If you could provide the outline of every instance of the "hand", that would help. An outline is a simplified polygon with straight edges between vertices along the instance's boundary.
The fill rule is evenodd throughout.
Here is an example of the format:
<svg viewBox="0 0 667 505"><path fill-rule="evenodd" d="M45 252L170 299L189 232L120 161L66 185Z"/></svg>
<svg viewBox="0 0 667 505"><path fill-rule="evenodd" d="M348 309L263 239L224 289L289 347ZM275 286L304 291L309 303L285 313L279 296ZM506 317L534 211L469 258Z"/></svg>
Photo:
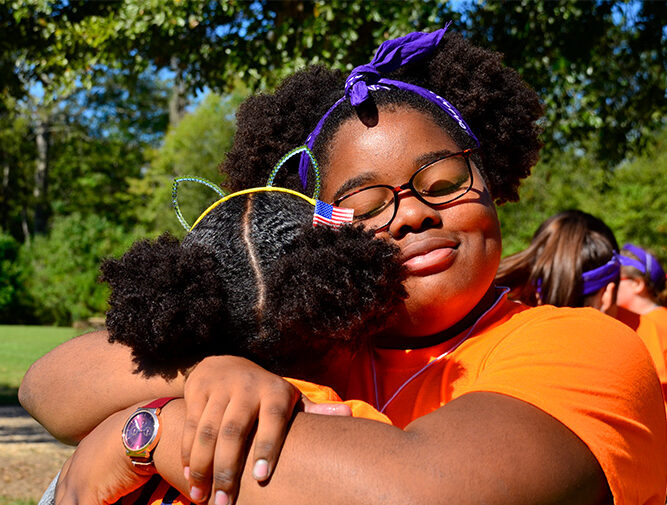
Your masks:
<svg viewBox="0 0 667 505"><path fill-rule="evenodd" d="M199 503L206 501L212 488L217 504L223 504L236 495L246 456L245 448L251 432L256 425L253 472L254 478L259 481L267 480L275 466L296 404L301 397L297 389L280 377L269 372L248 360L232 356L212 356L204 359L192 370L185 382L185 400L187 412L182 441L182 462L185 469L185 476L190 484L190 499Z"/></svg>
<svg viewBox="0 0 667 505"><path fill-rule="evenodd" d="M126 455L121 440L121 429L125 421L134 409L130 409L115 414L103 422L81 441L75 452L63 465L55 492L55 505L94 505L114 503L119 499L147 482L151 476L150 472L139 473Z"/></svg>
<svg viewBox="0 0 667 505"><path fill-rule="evenodd" d="M315 403L311 401L306 397L302 396L303 411L306 413L323 415L342 416L352 416L352 410L347 404L341 403Z"/></svg>

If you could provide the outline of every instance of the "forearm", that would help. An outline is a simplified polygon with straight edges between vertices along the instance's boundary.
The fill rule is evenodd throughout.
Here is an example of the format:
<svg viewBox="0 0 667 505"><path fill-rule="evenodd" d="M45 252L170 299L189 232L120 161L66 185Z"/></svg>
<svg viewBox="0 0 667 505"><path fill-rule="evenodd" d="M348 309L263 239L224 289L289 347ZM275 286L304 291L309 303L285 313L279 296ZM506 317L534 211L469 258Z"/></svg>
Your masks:
<svg viewBox="0 0 667 505"><path fill-rule="evenodd" d="M24 376L19 392L19 400L26 410L57 438L66 443L76 444L99 423L113 413L146 399L165 396L181 396L183 392L183 377L179 375L174 380L168 381L158 376L149 379L136 372L129 347L107 342L107 332L102 331L83 335L61 344L34 363Z"/></svg>
<svg viewBox="0 0 667 505"><path fill-rule="evenodd" d="M585 445L565 427L543 412L521 401L500 395L478 393L465 396L411 424L404 430L377 422L351 418L298 414L290 429L277 465L268 484L259 485L251 476L251 457L247 460L238 498L235 503L248 505L266 503L295 505L320 502L324 493L330 503L362 504L383 503L448 503L467 504L480 503L517 504L552 503L585 504L604 503L608 492L605 479L597 463ZM184 482L178 454L178 444L163 438L156 452L156 466L161 474L180 489ZM171 404L165 422L179 430L181 425L182 407L177 400ZM179 436L176 430L169 437Z"/></svg>

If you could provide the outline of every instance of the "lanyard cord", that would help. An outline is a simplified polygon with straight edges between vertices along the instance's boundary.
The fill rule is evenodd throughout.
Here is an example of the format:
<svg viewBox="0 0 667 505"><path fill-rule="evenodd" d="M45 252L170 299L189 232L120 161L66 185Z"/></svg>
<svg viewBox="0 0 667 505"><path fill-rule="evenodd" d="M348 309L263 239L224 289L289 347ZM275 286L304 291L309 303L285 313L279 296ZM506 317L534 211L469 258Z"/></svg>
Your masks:
<svg viewBox="0 0 667 505"><path fill-rule="evenodd" d="M375 399L375 405L379 412L383 413L389 405L408 384L434 364L442 359L455 350L470 337L479 324L485 317L489 313L495 308L504 296L509 292L509 288L503 287L499 289L501 290L493 304L478 318L465 335L461 338L449 349L428 363L406 380L392 395L380 409L379 396L375 362L374 353L372 349L370 353L372 374L373 380Z"/></svg>

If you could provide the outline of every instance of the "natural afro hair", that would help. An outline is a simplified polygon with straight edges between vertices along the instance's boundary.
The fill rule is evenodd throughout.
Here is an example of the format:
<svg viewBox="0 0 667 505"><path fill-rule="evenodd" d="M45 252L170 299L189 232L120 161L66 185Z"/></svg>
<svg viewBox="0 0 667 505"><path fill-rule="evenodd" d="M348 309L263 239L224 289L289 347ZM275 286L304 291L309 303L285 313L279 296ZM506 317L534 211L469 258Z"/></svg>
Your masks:
<svg viewBox="0 0 667 505"><path fill-rule="evenodd" d="M106 260L102 266L102 279L111 285L107 323L110 341L130 346L137 369L147 375L160 374L169 378L209 355L231 354L246 357L276 373L308 379L311 371L329 351L341 346L353 350L387 322L391 313L406 295L402 282L406 276L397 247L375 238L373 232L349 224L337 230L311 225L313 206L295 196L274 192L259 192L234 197L214 208L181 242L166 234L153 241L138 241L119 259Z"/></svg>
<svg viewBox="0 0 667 505"><path fill-rule="evenodd" d="M458 109L482 145L476 161L494 198L498 203L517 200L520 180L529 175L531 167L537 162L541 145L537 120L543 115L543 108L536 93L524 83L516 72L502 64L501 55L472 45L457 33L446 33L436 50L427 58L402 67L387 77L419 85L444 97ZM298 72L284 81L273 94L262 94L250 97L242 104L237 113L237 131L232 148L220 168L228 178L226 184L235 190L264 184L269 170L287 151L305 142L306 138L332 104L344 94L344 76L341 72L328 70L321 66L314 66ZM371 92L377 108L404 106L423 112L444 128L462 148L471 141L441 109L414 93L393 89ZM328 118L314 146L314 151L325 173L331 141L342 123L359 113L345 100ZM300 187L293 162L291 173L280 174L279 184L294 188Z"/></svg>

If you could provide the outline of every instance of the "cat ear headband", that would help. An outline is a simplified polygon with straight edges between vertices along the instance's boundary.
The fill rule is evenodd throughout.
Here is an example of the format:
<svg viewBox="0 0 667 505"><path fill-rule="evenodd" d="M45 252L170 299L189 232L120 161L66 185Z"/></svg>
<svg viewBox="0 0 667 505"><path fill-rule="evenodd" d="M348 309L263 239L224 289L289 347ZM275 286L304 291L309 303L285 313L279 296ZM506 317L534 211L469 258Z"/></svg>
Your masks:
<svg viewBox="0 0 667 505"><path fill-rule="evenodd" d="M228 194L222 191L217 185L203 178L188 176L174 179L172 187L172 201L176 215L179 221L187 231L192 231L197 225L204 218L219 205L232 198L242 195L261 192L278 192L290 194L306 201L314 206L313 226L321 225L336 228L342 225L353 221L354 210L341 208L329 204L318 199L321 185L319 167L311 150L306 146L300 146L285 154L277 163L269 176L266 186L251 188ZM315 188L312 198L299 192L286 188L273 186L274 179L281 167L293 156L302 153L309 157L315 174ZM206 186L216 192L221 198L215 202L204 211L193 224L189 225L183 216L178 201L178 185L183 182L195 182Z"/></svg>

